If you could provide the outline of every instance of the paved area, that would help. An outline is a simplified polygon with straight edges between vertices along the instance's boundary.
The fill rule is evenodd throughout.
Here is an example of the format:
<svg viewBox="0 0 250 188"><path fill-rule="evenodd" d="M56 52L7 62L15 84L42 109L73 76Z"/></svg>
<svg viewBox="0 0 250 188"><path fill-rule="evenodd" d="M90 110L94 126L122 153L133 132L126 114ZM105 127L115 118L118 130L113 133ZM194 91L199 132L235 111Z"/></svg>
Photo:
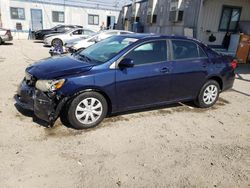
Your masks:
<svg viewBox="0 0 250 188"><path fill-rule="evenodd" d="M10 45L4 45L0 46L0 168L0 187L66 187L190 187L250 187L250 66L242 66L237 70L238 74L235 84L232 90L221 94L220 99L214 107L204 110L196 108L189 104L176 104L156 109L130 114L125 114L106 119L100 126L94 129L82 131L73 130L62 125L58 120L54 128L48 129L33 122L32 117L24 116L15 109L13 97L19 83L24 76L24 69L30 64L38 60L49 56L48 50L40 43L19 40Z"/></svg>

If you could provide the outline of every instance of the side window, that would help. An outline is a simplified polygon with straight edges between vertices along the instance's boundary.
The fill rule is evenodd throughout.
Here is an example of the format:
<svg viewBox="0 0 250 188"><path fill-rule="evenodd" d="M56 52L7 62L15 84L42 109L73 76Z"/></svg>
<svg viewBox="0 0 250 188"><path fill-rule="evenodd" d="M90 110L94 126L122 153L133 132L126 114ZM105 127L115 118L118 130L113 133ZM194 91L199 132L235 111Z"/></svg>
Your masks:
<svg viewBox="0 0 250 188"><path fill-rule="evenodd" d="M199 57L203 58L207 58L207 56L204 51L205 50L200 49L202 48L198 46L199 53Z"/></svg>
<svg viewBox="0 0 250 188"><path fill-rule="evenodd" d="M94 32L90 30L84 30L84 34L89 35L93 34Z"/></svg>
<svg viewBox="0 0 250 188"><path fill-rule="evenodd" d="M125 58L129 58L133 60L135 65L147 64L152 63L166 61L167 59L167 48L166 41L164 40L159 40L161 41L156 41L143 44L138 47L137 47L130 52L125 56Z"/></svg>
<svg viewBox="0 0 250 188"><path fill-rule="evenodd" d="M57 27L56 31L63 32L67 31L71 28L63 26L58 28Z"/></svg>
<svg viewBox="0 0 250 188"><path fill-rule="evenodd" d="M82 30L80 29L81 30L77 30L72 33L74 35L81 35L82 34Z"/></svg>
<svg viewBox="0 0 250 188"><path fill-rule="evenodd" d="M185 40L172 40L173 52L174 60L184 59L199 58L199 54L197 46L197 44L193 42Z"/></svg>

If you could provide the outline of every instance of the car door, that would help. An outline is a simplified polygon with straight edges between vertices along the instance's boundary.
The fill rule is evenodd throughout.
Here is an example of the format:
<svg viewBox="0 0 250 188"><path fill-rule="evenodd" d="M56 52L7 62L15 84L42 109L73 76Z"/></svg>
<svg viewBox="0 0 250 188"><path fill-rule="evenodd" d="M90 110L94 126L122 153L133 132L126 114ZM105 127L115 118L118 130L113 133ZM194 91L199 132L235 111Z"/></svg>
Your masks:
<svg viewBox="0 0 250 188"><path fill-rule="evenodd" d="M192 99L196 97L200 89L206 78L209 65L209 61L207 56L198 44L190 40L180 40L174 39L176 40L171 40L172 52L172 59L171 63L172 65L172 69L170 73L171 77L171 84L170 88L171 92L170 97L171 100Z"/></svg>
<svg viewBox="0 0 250 188"><path fill-rule="evenodd" d="M116 69L116 93L118 104L118 109L122 110L129 109L133 109L134 107L150 105L151 104L160 103L168 100L169 88L169 74L170 66L167 60L167 45L166 40L157 40L153 41L147 42L136 47L124 56L122 59L133 59L134 67L127 68L123 69Z"/></svg>

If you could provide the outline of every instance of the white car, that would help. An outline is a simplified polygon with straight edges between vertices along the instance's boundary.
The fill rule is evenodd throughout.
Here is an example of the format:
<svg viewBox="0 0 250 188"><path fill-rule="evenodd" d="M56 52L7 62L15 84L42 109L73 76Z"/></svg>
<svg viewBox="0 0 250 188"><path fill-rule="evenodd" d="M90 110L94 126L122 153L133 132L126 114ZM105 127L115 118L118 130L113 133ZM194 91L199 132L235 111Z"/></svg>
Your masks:
<svg viewBox="0 0 250 188"><path fill-rule="evenodd" d="M66 51L72 53L77 51L80 50L84 49L102 40L115 35L128 34L132 34L133 32L122 30L104 30L106 31L101 31L96 34L89 37L85 39L79 40L72 43L67 43L66 46Z"/></svg>
<svg viewBox="0 0 250 188"><path fill-rule="evenodd" d="M74 29L62 34L54 35L45 37L44 42L45 45L49 46L53 46L55 47L57 45L63 46L66 42L70 40L80 38L86 38L91 35L95 33L95 31L88 29L80 28L76 28L78 29Z"/></svg>

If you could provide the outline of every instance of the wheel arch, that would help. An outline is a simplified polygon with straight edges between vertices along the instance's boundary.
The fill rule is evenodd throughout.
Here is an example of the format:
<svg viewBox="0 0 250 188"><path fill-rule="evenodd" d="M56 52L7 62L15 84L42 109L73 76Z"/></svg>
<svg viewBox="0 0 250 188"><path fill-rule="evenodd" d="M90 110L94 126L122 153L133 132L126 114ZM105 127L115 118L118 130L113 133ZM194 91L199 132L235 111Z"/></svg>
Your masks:
<svg viewBox="0 0 250 188"><path fill-rule="evenodd" d="M210 77L206 80L216 80L214 81L218 82L219 86L220 86L220 90L223 90L223 81L221 77L219 76L214 75Z"/></svg>
<svg viewBox="0 0 250 188"><path fill-rule="evenodd" d="M105 98L108 105L108 115L111 114L112 110L112 103L110 98L107 93L100 89L96 88L91 88L87 89L84 89L76 92L71 96L68 98L67 103L72 101L74 98L83 93L88 92L96 92L100 94Z"/></svg>

